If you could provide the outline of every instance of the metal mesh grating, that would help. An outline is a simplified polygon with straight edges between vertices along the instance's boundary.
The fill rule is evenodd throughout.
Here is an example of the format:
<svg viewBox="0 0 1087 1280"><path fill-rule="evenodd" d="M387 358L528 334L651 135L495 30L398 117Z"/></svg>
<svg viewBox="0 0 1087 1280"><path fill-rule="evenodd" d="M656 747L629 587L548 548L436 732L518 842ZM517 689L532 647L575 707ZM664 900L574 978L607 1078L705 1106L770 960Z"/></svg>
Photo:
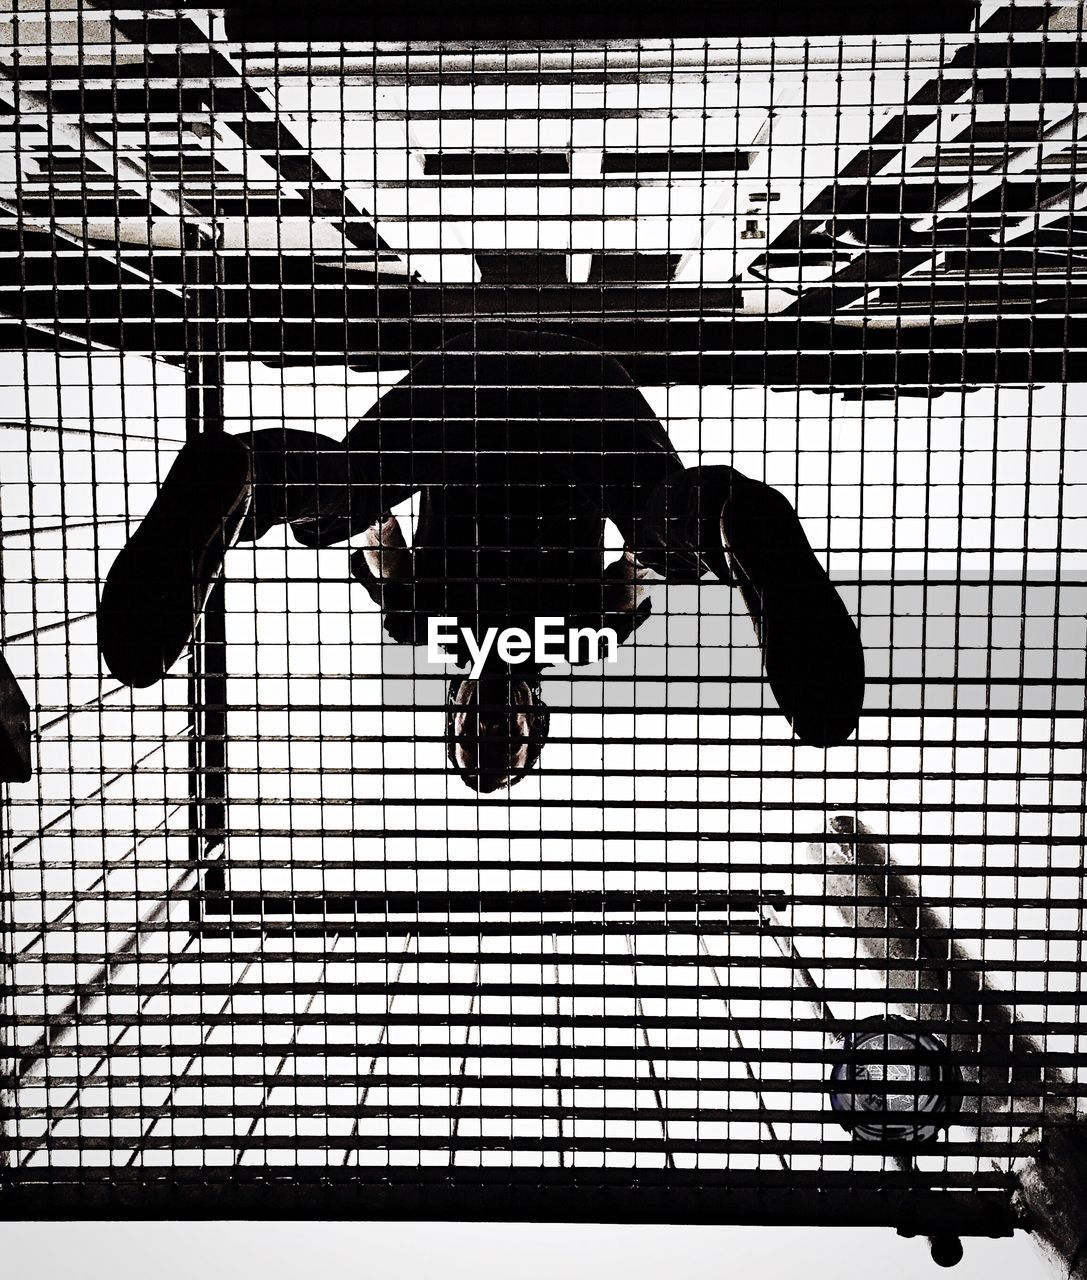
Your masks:
<svg viewBox="0 0 1087 1280"><path fill-rule="evenodd" d="M1014 1164L1077 1108L1081 1083L1087 458L1078 438L1084 363L1079 7L1025 3L946 6L928 29L716 33L712 38L398 40L387 33L308 43L255 8L144 10L17 1L0 18L0 382L6 390L0 445L3 653L33 706L35 779L4 789L6 1095L0 1180L9 1212L257 1212L863 1222L996 1233L1010 1229ZM233 549L191 653L160 685L132 691L103 674L93 620L101 581L187 437L281 426L342 434L423 359L482 320L568 335L618 358L689 465L725 462L784 491L862 631L869 676L860 735L829 752L798 745L772 700L740 596L717 582L652 585L653 615L610 666L560 667L546 679L552 734L539 768L514 788L485 798L464 787L444 759L445 674L383 632L380 613L349 579L347 548L300 546L284 527ZM956 1122L934 1144L903 1152L852 1138L833 1114L828 1079L844 1034L888 1011L943 1039L958 1073Z"/></svg>

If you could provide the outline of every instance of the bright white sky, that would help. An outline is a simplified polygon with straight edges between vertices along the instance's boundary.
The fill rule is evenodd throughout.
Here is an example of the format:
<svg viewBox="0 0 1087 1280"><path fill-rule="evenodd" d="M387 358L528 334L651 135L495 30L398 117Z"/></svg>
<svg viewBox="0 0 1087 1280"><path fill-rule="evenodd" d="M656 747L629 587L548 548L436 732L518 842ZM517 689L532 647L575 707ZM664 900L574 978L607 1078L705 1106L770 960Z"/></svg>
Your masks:
<svg viewBox="0 0 1087 1280"><path fill-rule="evenodd" d="M965 1258L954 1271L942 1273L931 1261L924 1240L903 1240L890 1230L437 1223L111 1223L7 1224L0 1238L13 1275L32 1273L40 1280L146 1280L150 1268L157 1280L239 1280L248 1276L269 1280L332 1280L363 1275L384 1280L608 1280L668 1280L669 1276L713 1280L758 1276L760 1280L837 1280L841 1277L884 1274L888 1280L934 1280L943 1273L961 1280L1043 1280L1052 1273L1029 1237L965 1240Z"/></svg>

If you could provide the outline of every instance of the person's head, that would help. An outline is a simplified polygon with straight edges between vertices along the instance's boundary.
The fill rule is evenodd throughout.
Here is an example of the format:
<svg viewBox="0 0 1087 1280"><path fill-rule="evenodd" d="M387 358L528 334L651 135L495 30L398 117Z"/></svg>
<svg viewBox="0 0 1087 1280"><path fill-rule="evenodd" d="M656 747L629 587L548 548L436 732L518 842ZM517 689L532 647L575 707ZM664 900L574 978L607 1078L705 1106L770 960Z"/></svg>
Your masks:
<svg viewBox="0 0 1087 1280"><path fill-rule="evenodd" d="M490 793L514 784L535 766L546 742L549 728L549 712L541 696L535 671L519 677L505 667L485 672L475 681L461 676L451 681L447 709L447 735L449 760L466 784L476 791Z"/></svg>

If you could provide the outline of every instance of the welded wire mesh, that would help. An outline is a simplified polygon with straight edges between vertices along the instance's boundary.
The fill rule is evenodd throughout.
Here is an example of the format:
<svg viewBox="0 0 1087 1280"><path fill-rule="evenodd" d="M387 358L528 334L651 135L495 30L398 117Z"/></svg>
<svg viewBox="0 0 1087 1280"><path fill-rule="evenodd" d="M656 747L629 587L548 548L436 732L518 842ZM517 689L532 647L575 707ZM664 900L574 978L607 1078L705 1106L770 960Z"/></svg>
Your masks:
<svg viewBox="0 0 1087 1280"><path fill-rule="evenodd" d="M361 1212L862 1221L1005 1230L1014 1164L1077 1105L1081 1075L1087 459L1079 441L1084 358L1079 7L1022 3L945 6L945 27L818 32L582 40L271 38L263 10L141 10L17 1L0 18L0 333L3 652L33 706L35 777L5 792L5 1196L17 1209L225 1205ZM740 594L717 581L648 584L654 611L609 665L559 666L544 681L552 732L538 767L515 786L486 797L467 788L446 761L446 672L392 637L347 566L360 538L315 550L282 525L231 550L190 655L150 689L127 689L101 668L94 615L103 579L188 437L284 428L341 437L424 359L485 320L608 352L628 372L687 466L725 463L786 493L862 633L869 680L857 738L827 751L799 744L773 701ZM833 1112L828 1081L845 1032L890 1011L947 1043L959 1113L933 1145L892 1151L851 1136ZM420 503L393 509L409 542Z"/></svg>

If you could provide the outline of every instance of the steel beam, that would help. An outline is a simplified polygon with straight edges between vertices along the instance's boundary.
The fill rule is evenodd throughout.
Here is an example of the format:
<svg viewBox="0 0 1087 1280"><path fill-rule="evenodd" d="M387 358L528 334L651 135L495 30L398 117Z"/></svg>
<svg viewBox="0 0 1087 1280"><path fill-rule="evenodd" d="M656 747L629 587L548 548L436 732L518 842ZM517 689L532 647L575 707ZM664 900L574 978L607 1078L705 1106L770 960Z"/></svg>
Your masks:
<svg viewBox="0 0 1087 1280"><path fill-rule="evenodd" d="M126 40L136 45L175 44L179 50L176 56L147 52L150 74L177 78L180 85L191 88L203 96L213 120L222 117L222 124L296 190L314 218L330 220L352 247L384 255L395 252L377 234L371 215L356 206L345 187L331 179L281 120L274 105L270 106L248 83L245 76L191 17L178 12L168 18L149 16L141 20L114 16L111 25Z"/></svg>
<svg viewBox="0 0 1087 1280"><path fill-rule="evenodd" d="M831 1171L701 1170L607 1169L504 1168L500 1169L279 1167L273 1172L234 1167L227 1169L173 1167L159 1175L138 1169L83 1167L71 1170L28 1170L17 1175L0 1173L0 1219L171 1218L175 1219L426 1220L794 1225L892 1226L914 1235L950 1229L961 1235L1008 1236L1018 1224L1006 1189L957 1193L929 1189L929 1175L886 1171L862 1184L851 1174Z"/></svg>
<svg viewBox="0 0 1087 1280"><path fill-rule="evenodd" d="M444 0L416 0L412 5L345 5L333 0L319 0L303 5L265 0L248 0L226 8L228 37L247 42L451 40L550 40L658 38L694 38L835 37L845 35L911 35L969 28L978 9L973 0L913 0L909 7L872 5L869 0L837 0L833 5L813 5L807 0L776 0L773 4L753 5L694 3L662 6L653 0L630 0L622 5L586 4L576 0L533 0L513 6L502 0L476 0L469 6L450 5Z"/></svg>
<svg viewBox="0 0 1087 1280"><path fill-rule="evenodd" d="M991 385L1031 385L1087 382L1087 316L1019 314L996 318L907 325L900 319L884 326L779 318L751 320L631 317L545 317L544 325L616 356L639 385L742 385L833 390L908 387L934 390ZM300 315L201 321L107 318L97 321L72 317L65 322L66 335L97 347L174 359L191 353L195 327L217 323L223 358L281 365L345 364L359 370L404 369L474 326L469 318L419 311L408 317L385 291L381 294L386 318ZM19 326L0 326L0 346L23 351ZM479 350L498 349L481 323ZM404 302L417 295L404 289ZM530 328L527 316L516 322Z"/></svg>

